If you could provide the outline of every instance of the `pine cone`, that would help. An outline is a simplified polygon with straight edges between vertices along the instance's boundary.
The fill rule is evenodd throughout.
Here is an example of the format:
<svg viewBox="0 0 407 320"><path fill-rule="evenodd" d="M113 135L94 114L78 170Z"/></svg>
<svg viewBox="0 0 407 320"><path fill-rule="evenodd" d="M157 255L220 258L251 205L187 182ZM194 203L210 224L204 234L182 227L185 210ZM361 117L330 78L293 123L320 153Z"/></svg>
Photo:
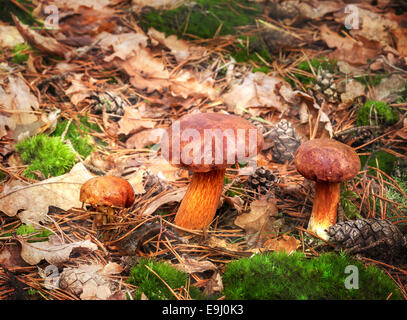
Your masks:
<svg viewBox="0 0 407 320"><path fill-rule="evenodd" d="M256 169L256 171L250 176L249 176L246 182L246 187L260 193L260 194L264 195L271 191L278 179L275 175L273 175L271 171L262 167L260 167Z"/></svg>
<svg viewBox="0 0 407 320"><path fill-rule="evenodd" d="M315 83L311 89L319 103L323 100L333 103L338 101L338 95L336 85L334 82L333 75L327 71L323 69L319 68L317 74Z"/></svg>
<svg viewBox="0 0 407 320"><path fill-rule="evenodd" d="M290 122L284 119L276 124L269 134L265 136L265 141L272 144L271 151L272 157L274 162L279 163L291 162L292 161L297 150L301 143L301 142L296 136L295 131Z"/></svg>
<svg viewBox="0 0 407 320"><path fill-rule="evenodd" d="M327 231L331 241L336 242L343 246L348 253L362 253L367 256L375 259L392 260L400 255L407 247L407 239L395 225L388 220L374 218L372 219L360 219L338 223L330 227Z"/></svg>
<svg viewBox="0 0 407 320"><path fill-rule="evenodd" d="M376 138L378 135L378 131L375 131L375 129L366 127L357 127L351 129L351 132L345 133L349 130L346 130L342 133L336 134L335 139L346 144L350 144L354 148L361 146ZM359 151L365 151L372 148L372 144L370 144L365 147L359 149Z"/></svg>
<svg viewBox="0 0 407 320"><path fill-rule="evenodd" d="M100 114L104 111L109 114L109 119L113 121L119 121L124 114L123 106L128 106L128 103L123 100L118 94L113 92L106 91L104 92L92 94L91 98L96 102L93 103L92 110L95 114Z"/></svg>

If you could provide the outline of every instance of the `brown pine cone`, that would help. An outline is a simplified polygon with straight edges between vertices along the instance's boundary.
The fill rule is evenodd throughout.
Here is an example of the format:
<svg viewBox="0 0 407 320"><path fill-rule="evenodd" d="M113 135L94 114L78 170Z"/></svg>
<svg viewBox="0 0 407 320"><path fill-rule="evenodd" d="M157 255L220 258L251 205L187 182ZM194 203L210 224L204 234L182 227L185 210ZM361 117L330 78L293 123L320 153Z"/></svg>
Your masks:
<svg viewBox="0 0 407 320"><path fill-rule="evenodd" d="M407 239L401 232L397 226L393 224L388 220L384 220L375 218L371 219L363 219L341 222L330 227L327 231L331 241L340 244L349 253L362 253L362 254L372 258L386 260L392 260L398 257L404 252L407 247Z"/></svg>

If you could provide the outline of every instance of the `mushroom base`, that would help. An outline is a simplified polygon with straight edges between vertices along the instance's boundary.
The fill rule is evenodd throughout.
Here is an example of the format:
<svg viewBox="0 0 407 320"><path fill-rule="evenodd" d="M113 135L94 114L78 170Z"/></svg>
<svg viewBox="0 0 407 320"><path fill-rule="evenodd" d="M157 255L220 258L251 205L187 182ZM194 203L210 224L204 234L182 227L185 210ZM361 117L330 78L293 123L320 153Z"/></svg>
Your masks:
<svg viewBox="0 0 407 320"><path fill-rule="evenodd" d="M176 215L175 220L175 224L186 229L199 230L207 227L211 222L216 212L223 189L225 169L209 171L207 172L195 172L190 183Z"/></svg>
<svg viewBox="0 0 407 320"><path fill-rule="evenodd" d="M324 240L328 240L329 237L326 231L329 227L335 224L337 219L337 207L339 202L340 190L340 183L316 182L315 187L315 195L311 217L309 221L308 230L316 234Z"/></svg>

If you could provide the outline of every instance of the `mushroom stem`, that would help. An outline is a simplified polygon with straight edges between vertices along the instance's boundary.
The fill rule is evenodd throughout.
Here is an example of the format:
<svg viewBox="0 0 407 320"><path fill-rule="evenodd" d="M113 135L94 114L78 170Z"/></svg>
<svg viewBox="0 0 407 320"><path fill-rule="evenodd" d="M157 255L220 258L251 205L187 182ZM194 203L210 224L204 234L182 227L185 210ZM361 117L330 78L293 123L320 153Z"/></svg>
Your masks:
<svg viewBox="0 0 407 320"><path fill-rule="evenodd" d="M325 230L336 223L337 215L337 207L339 202L340 188L340 182L316 182L315 187L315 194L312 212L309 222L308 226L308 230L316 234L327 241L329 237Z"/></svg>
<svg viewBox="0 0 407 320"><path fill-rule="evenodd" d="M210 223L215 215L223 189L225 169L220 169L207 172L195 172L190 183L176 215L175 220L175 224L181 227L194 230L199 230L207 227Z"/></svg>

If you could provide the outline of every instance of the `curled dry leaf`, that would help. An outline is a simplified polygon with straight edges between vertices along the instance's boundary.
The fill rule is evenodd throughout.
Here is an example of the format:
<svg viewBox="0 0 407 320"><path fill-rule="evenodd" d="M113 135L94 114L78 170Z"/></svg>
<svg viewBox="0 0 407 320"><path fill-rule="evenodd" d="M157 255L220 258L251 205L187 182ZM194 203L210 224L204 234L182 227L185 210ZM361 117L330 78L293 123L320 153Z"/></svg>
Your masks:
<svg viewBox="0 0 407 320"><path fill-rule="evenodd" d="M13 19L18 30L21 35L24 39L26 41L33 47L42 52L53 55L64 57L71 51L70 48L64 45L53 38L43 36L37 32L33 30L28 26L21 23L18 18L12 15Z"/></svg>
<svg viewBox="0 0 407 320"><path fill-rule="evenodd" d="M171 265L175 268L183 272L190 274L195 273L199 273L207 271L213 271L217 270L217 269L216 265L211 262L207 260L202 260L190 257L188 258L183 258L181 263L173 264Z"/></svg>
<svg viewBox="0 0 407 320"><path fill-rule="evenodd" d="M0 196L0 210L9 216L15 216L18 212L18 216L24 223L36 225L38 222L47 220L46 219L49 206L54 206L67 211L73 207L81 207L81 203L79 200L80 189L82 184L93 177L80 162L73 167L69 173L58 177L54 177L35 184L27 185L17 185L13 186L7 185Z"/></svg>
<svg viewBox="0 0 407 320"><path fill-rule="evenodd" d="M69 257L73 250L84 249L92 250L92 251L97 249L97 245L88 240L79 241L70 243L61 243L60 238L55 235L51 235L49 238L49 241L41 242L30 243L20 238L16 238L20 243L22 247L21 252L21 256L28 264L33 265L37 264L44 259L50 264L57 265L57 266L66 261L69 260Z"/></svg>
<svg viewBox="0 0 407 320"><path fill-rule="evenodd" d="M233 84L229 91L222 95L221 99L226 103L230 110L238 114L242 114L246 109L251 107L274 108L281 112L287 111L293 103L295 103L298 99L288 83L277 77L272 77L260 72L250 73L246 76L241 84Z"/></svg>
<svg viewBox="0 0 407 320"><path fill-rule="evenodd" d="M180 202L183 198L185 195L186 191L186 187L167 193L166 193L159 197L154 200L156 201L151 202L143 212L143 215L150 215L154 213L159 207L165 204L172 202Z"/></svg>
<svg viewBox="0 0 407 320"><path fill-rule="evenodd" d="M27 266L27 264L21 257L21 248L18 244L14 245L15 244L11 245L4 245L0 251L0 266L3 266L9 269L10 269L18 267L23 267Z"/></svg>

